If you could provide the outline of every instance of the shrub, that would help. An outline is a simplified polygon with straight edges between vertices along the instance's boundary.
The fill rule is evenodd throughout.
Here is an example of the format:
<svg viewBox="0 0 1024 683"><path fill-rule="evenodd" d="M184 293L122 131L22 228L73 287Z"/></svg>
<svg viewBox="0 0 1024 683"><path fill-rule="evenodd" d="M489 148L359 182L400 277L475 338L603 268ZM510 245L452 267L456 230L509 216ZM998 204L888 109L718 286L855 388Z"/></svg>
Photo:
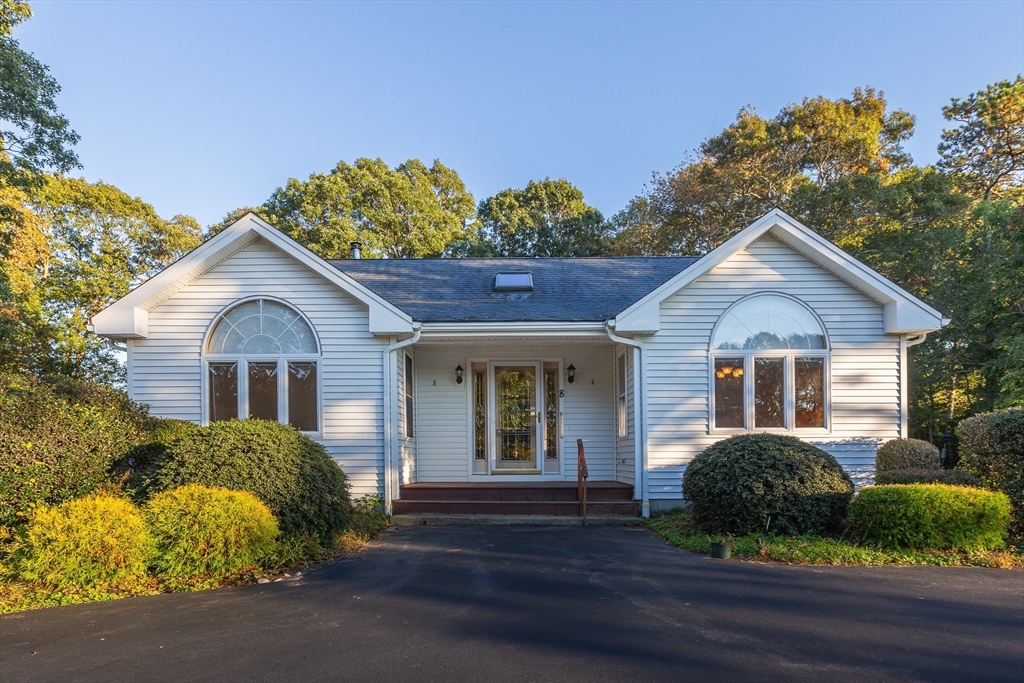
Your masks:
<svg viewBox="0 0 1024 683"><path fill-rule="evenodd" d="M941 468L940 455L939 449L929 442L917 439L898 439L889 440L878 449L876 457L876 473L903 470L937 470Z"/></svg>
<svg viewBox="0 0 1024 683"><path fill-rule="evenodd" d="M200 484L250 492L267 505L278 519L282 534L313 533L328 547L332 542L334 534L344 528L351 519L352 509L345 475L323 447L291 427L267 420L248 419L212 423L209 427L190 429L169 444L154 480L157 490L168 490L189 484Z"/></svg>
<svg viewBox="0 0 1024 683"><path fill-rule="evenodd" d="M142 516L134 504L122 498L99 495L70 501L56 507L41 506L34 511L28 524L26 537L27 551L19 566L19 572L23 578L41 582L53 588L86 591L133 588L146 578L147 563L153 552L153 541Z"/></svg>
<svg viewBox="0 0 1024 683"><path fill-rule="evenodd" d="M1011 530L1015 537L1024 538L1024 408L1012 408L978 415L960 422L958 429L960 447L960 460L957 467L977 477L987 486L1003 491L1011 501L1013 520Z"/></svg>
<svg viewBox="0 0 1024 683"><path fill-rule="evenodd" d="M707 531L740 534L767 530L785 534L821 533L842 526L853 489L852 481L833 456L794 437L765 434L746 434L720 441L697 455L687 468L683 483L684 495L692 504L695 521Z"/></svg>
<svg viewBox="0 0 1024 683"><path fill-rule="evenodd" d="M878 473L875 479L875 483L880 485L889 484L920 484L937 483L958 486L980 487L980 480L976 477L965 472L957 470L931 469L908 469L906 470L897 470L885 471Z"/></svg>
<svg viewBox="0 0 1024 683"><path fill-rule="evenodd" d="M850 506L850 523L852 531L864 542L887 548L975 550L984 550L1002 547L1006 538L1010 508L1006 494L975 488L937 484L871 486L861 490Z"/></svg>
<svg viewBox="0 0 1024 683"><path fill-rule="evenodd" d="M4 389L0 394L0 525L24 522L33 506L38 504L55 505L89 494L108 477L111 466L123 453L144 440L150 420L143 407L130 401L125 393L100 385L63 379L43 380L15 375L2 375L0 379Z"/></svg>
<svg viewBox="0 0 1024 683"><path fill-rule="evenodd" d="M168 445L189 432L200 428L192 422L174 419L163 419L155 418L149 430L147 442L130 449L113 467L113 473L122 480L129 493L138 501L146 498L153 483L153 479L166 456Z"/></svg>
<svg viewBox="0 0 1024 683"><path fill-rule="evenodd" d="M156 543L157 552L154 564L160 577L172 588L212 586L256 568L275 548L275 540L279 532L277 522L268 508L250 493L195 485L189 485L155 495L145 506L144 513Z"/></svg>

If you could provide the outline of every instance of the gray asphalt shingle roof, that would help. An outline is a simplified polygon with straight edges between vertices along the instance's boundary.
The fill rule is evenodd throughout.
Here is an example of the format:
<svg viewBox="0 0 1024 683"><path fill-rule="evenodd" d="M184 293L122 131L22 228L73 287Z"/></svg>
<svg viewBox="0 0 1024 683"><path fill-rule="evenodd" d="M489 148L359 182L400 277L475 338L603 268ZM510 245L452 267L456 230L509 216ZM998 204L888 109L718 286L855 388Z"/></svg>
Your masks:
<svg viewBox="0 0 1024 683"><path fill-rule="evenodd" d="M623 257L619 258L555 258L335 260L331 264L421 322L596 321L610 319L697 261L697 257ZM494 288L495 275L500 272L531 272L535 289L531 293L495 293Z"/></svg>

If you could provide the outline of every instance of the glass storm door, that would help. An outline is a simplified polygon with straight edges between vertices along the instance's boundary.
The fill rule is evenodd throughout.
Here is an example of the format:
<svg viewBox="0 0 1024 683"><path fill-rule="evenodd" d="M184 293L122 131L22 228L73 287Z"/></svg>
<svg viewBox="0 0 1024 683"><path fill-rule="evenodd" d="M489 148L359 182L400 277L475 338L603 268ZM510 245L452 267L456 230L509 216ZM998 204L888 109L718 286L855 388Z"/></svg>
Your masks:
<svg viewBox="0 0 1024 683"><path fill-rule="evenodd" d="M526 365L494 365L495 449L495 469L506 471L529 470L534 472L538 471L537 454L540 405L538 390L538 368L536 364Z"/></svg>

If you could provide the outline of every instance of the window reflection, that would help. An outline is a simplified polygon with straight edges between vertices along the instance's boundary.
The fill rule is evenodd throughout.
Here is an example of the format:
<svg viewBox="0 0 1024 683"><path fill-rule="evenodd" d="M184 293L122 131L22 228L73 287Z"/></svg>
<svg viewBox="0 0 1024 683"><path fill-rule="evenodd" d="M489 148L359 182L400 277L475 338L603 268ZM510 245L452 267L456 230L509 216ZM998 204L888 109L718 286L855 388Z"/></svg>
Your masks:
<svg viewBox="0 0 1024 683"><path fill-rule="evenodd" d="M715 426L721 428L744 428L744 376L743 358L721 358L715 360Z"/></svg>

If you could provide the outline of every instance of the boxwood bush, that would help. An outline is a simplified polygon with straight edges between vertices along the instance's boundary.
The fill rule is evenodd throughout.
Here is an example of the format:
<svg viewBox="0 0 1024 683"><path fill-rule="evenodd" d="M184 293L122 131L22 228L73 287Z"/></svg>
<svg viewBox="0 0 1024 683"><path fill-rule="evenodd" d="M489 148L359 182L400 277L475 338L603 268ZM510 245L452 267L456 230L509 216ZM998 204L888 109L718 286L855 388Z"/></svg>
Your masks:
<svg viewBox="0 0 1024 683"><path fill-rule="evenodd" d="M876 455L876 473L903 470L921 470L925 469L938 470L941 466L939 449L929 442L917 439L901 439L897 438L887 442L880 447Z"/></svg>
<svg viewBox="0 0 1024 683"><path fill-rule="evenodd" d="M1002 547L1006 537L1010 514L1009 500L1005 494L982 489L938 484L913 484L909 485L885 485L868 487L860 491L850 506L850 526L855 535L864 542L886 548L970 550L987 550Z"/></svg>
<svg viewBox="0 0 1024 683"><path fill-rule="evenodd" d="M275 540L279 532L277 522L268 508L250 493L197 485L189 485L156 495L144 506L144 513L157 547L154 563L158 576L172 589L213 586L257 568L275 549Z"/></svg>
<svg viewBox="0 0 1024 683"><path fill-rule="evenodd" d="M323 447L292 427L268 420L247 419L212 423L207 427L187 430L169 444L153 480L156 491L165 491L189 484L197 484L250 492L267 505L276 517L283 534L314 534L326 545L331 545L335 533L345 528L351 519L352 509L346 476Z"/></svg>
<svg viewBox="0 0 1024 683"><path fill-rule="evenodd" d="M742 534L765 530L787 534L820 534L842 527L853 491L851 479L832 455L794 437L766 434L745 434L721 441L700 452L687 467L683 484L684 497L691 503L696 523L706 531Z"/></svg>
<svg viewBox="0 0 1024 683"><path fill-rule="evenodd" d="M34 510L27 527L25 556L19 564L18 571L23 578L40 582L54 588L83 592L134 588L145 580L148 563L154 551L153 540L138 508L126 499L101 495L94 495L67 502L55 507L41 506Z"/></svg>
<svg viewBox="0 0 1024 683"><path fill-rule="evenodd" d="M875 478L875 483L880 485L885 484L917 484L938 483L950 485L980 487L980 480L976 477L965 472L957 470L933 469L906 469L885 471L878 473Z"/></svg>
<svg viewBox="0 0 1024 683"><path fill-rule="evenodd" d="M960 446L960 458L957 467L979 478L984 485L1004 492L1011 500L1013 520L1011 530L1016 539L1024 539L1024 408L1018 407L977 415L961 422L957 430Z"/></svg>
<svg viewBox="0 0 1024 683"><path fill-rule="evenodd" d="M151 421L145 408L130 401L125 393L102 385L65 379L43 379L7 374L0 376L4 389L0 394L0 526L25 522L31 508L36 504L55 505L89 494L108 478L112 464L130 449L146 440Z"/></svg>

